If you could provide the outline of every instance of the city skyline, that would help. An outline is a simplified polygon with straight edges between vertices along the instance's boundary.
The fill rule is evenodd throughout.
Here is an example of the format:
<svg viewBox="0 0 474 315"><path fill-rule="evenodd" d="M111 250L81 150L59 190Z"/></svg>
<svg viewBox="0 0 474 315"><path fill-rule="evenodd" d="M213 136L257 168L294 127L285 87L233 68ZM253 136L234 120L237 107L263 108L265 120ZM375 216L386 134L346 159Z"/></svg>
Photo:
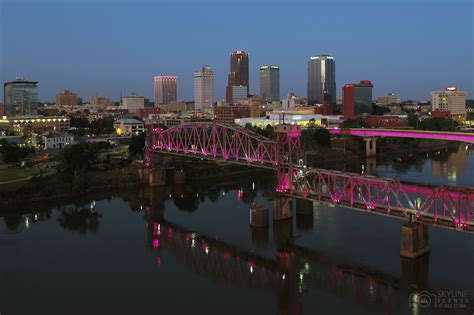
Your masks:
<svg viewBox="0 0 474 315"><path fill-rule="evenodd" d="M227 81L229 53L236 50L243 50L249 53L249 70L250 94L259 94L259 66L266 64L278 64L281 69L281 97L292 91L306 98L307 76L307 61L310 56L328 54L337 59L336 80L336 94L339 99L345 83L371 80L374 85L374 97L392 92L404 99L429 100L431 90L441 90L451 85L467 91L469 99L473 94L472 28L469 21L472 1L433 2L428 6L426 1L419 0L412 3L402 3L396 6L388 4L379 5L373 1L366 1L356 5L341 1L333 5L324 1L313 4L296 3L293 7L280 3L271 6L267 3L247 3L249 17L240 31L227 39L218 38L216 34L231 29L218 13L230 6L204 2L203 7L207 9L196 12L195 6L163 3L170 13L154 26L147 19L155 5L145 2L138 8L127 2L114 5L107 1L95 6L88 2L72 4L79 14L88 14L88 21L79 27L65 23L63 28L55 28L66 17L54 17L66 5L49 1L39 4L28 1L2 2L4 31L1 81L8 82L19 76L32 81L38 81L38 98L40 102L53 101L56 94L64 90L72 90L86 101L98 90L102 96L118 100L121 93L135 92L153 100L153 77L162 74L179 76L178 100L193 100L193 74L203 63L213 67L215 78L215 101L224 99ZM268 30L251 19L263 12L282 13L290 9L305 17L309 8L319 6L337 13L345 22L328 24L330 19L324 16L318 26L307 22L277 24L265 39L260 35ZM133 26L122 27L117 21L126 16L130 7L146 16ZM170 34L165 34L165 24L176 18L181 13L185 22ZM174 44L167 47L146 41L151 36L163 36ZM189 31L192 13L205 17L207 21ZM59 49L53 45L54 39L66 35L65 45L79 49ZM98 27L104 10L116 17L106 26ZM15 38L30 34L33 23L38 30L38 36L30 37L31 41L16 41ZM357 22L358 27L365 30L362 37L354 35L349 26ZM192 47L196 41L194 34L207 34L197 50ZM233 5L230 16L241 14L244 9ZM138 48L130 44L133 37L133 42L142 41L148 48ZM327 25L329 34L316 33L321 25ZM435 50L429 48L439 38L443 38L443 45L437 45ZM35 54L27 53L29 45L40 47ZM438 23L439 14L449 19L450 23ZM395 19L402 12L410 24ZM290 33L293 37L290 43L279 40ZM307 36L315 33L314 41L307 44ZM370 19L355 19L357 12ZM355 36L358 40L357 50L349 48L355 44Z"/></svg>

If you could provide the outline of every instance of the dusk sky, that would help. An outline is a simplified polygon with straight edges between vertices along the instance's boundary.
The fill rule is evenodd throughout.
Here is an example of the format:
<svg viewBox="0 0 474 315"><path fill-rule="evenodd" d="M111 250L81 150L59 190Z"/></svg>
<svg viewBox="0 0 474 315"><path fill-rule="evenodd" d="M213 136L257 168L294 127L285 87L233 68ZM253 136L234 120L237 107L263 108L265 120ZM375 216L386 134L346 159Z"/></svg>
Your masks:
<svg viewBox="0 0 474 315"><path fill-rule="evenodd" d="M380 0L292 1L217 1L84 1L0 0L1 55L0 76L2 83L18 77L39 81L39 101L53 101L57 92L67 89L79 94L87 102L96 90L103 96L118 100L121 92L125 95L133 91L153 100L153 75L178 75L178 99L193 100L193 72L204 65L213 67L215 78L215 100L223 99L229 68L229 55L234 50L246 50L250 56L250 93L258 93L258 66L265 64L278 64L281 69L281 95L285 96L290 90L306 98L307 62L311 55L332 54L336 61L336 77L338 97L344 84L369 79L374 83L374 97L393 92L403 99L428 100L430 90L442 89L448 85L455 85L468 92L468 98L474 98L473 15L473 0L410 0L384 1ZM0 93L3 101L3 88Z"/></svg>

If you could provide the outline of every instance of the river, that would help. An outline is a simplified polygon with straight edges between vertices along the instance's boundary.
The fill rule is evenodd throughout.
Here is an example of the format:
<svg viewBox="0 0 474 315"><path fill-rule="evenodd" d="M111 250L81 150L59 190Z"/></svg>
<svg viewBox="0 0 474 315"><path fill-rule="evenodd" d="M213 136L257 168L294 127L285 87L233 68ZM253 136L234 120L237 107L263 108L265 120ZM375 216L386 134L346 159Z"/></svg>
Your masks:
<svg viewBox="0 0 474 315"><path fill-rule="evenodd" d="M474 236L429 226L430 254L415 260L401 258L399 254L402 220L326 205L315 205L312 215L295 215L292 220L274 223L271 219L269 228L251 228L249 224L249 208L252 201L271 207L271 197L274 193L274 177L255 175L232 181L215 184L200 183L151 189L144 187L115 196L85 197L80 200L59 201L54 204L36 204L21 210L21 215L5 210L0 221L0 314L235 314L472 314L474 310ZM395 159L374 161L351 166L350 170L390 177L418 184L474 186L474 149L462 145L455 150L438 150L409 161ZM443 308L432 304L426 308L411 302L415 293L423 295L450 294L461 300Z"/></svg>

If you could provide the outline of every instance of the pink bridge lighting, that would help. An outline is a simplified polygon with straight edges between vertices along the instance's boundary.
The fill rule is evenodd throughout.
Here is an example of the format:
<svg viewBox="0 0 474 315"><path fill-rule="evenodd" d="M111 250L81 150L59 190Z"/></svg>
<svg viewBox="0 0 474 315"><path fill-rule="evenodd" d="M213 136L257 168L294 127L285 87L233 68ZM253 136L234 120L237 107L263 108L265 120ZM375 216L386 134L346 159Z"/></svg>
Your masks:
<svg viewBox="0 0 474 315"><path fill-rule="evenodd" d="M410 138L425 139L442 140L455 141L467 143L474 144L474 133L448 132L425 131L411 130L378 129L363 129L332 129L328 131L332 134L346 134L361 137L387 137Z"/></svg>
<svg viewBox="0 0 474 315"><path fill-rule="evenodd" d="M147 135L146 166L152 166L151 153L158 152L183 156L210 159L273 169L277 171L277 182L275 188L279 194L320 201L372 213L395 217L465 232L474 233L474 188L450 186L442 186L432 187L399 183L397 179L387 178L306 167L303 162L304 154L300 147L300 137L294 137L294 133L282 131L278 132L276 142L243 128L215 123L191 123L170 128L166 130L149 127ZM332 129L331 134L345 133L363 137L404 137L449 140L474 143L474 134L374 129L356 129L344 130Z"/></svg>

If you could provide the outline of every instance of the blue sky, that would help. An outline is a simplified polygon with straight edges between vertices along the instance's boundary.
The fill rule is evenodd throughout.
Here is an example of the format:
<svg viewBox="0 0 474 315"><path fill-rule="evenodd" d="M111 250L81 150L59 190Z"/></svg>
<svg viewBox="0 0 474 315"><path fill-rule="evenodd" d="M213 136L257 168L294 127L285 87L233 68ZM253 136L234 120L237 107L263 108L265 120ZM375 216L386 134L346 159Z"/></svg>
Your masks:
<svg viewBox="0 0 474 315"><path fill-rule="evenodd" d="M229 66L229 55L232 50L243 49L250 53L250 93L258 93L258 66L264 64L279 64L281 69L281 96L291 91L306 97L307 61L310 55L329 54L335 56L337 91L340 96L343 84L368 79L374 83L374 97L392 92L406 99L428 99L430 90L443 88L448 85L456 85L469 92L468 98L474 98L473 21L473 0L365 0L301 1L237 0L203 1L196 0L144 1L100 0L96 1L0 0L0 79L3 83L19 76L39 81L39 100L52 102L55 94L65 89L72 90L88 101L96 90L102 95L118 100L121 91L125 94L136 92L153 99L153 75L178 75L178 99L189 100L193 98L193 72L203 65L212 65L215 75L215 99L223 99Z"/></svg>

